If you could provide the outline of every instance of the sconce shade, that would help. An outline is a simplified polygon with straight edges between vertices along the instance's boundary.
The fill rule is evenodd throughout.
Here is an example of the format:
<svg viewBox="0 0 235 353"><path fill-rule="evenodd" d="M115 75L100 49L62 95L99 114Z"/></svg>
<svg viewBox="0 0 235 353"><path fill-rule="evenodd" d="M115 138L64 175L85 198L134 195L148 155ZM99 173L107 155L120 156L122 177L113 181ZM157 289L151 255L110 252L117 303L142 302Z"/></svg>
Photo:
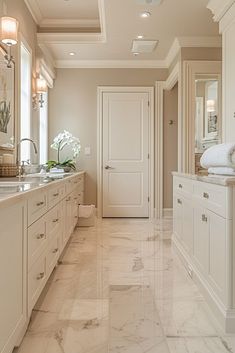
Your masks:
<svg viewBox="0 0 235 353"><path fill-rule="evenodd" d="M47 92L47 84L45 80L40 78L37 78L36 82L36 86L37 92L38 94L42 94Z"/></svg>
<svg viewBox="0 0 235 353"><path fill-rule="evenodd" d="M16 45L18 40L18 22L15 18L9 17L1 17L0 20L0 36L2 43L3 43L9 46Z"/></svg>
<svg viewBox="0 0 235 353"><path fill-rule="evenodd" d="M207 100L207 112L214 112L216 110L215 107L215 100Z"/></svg>

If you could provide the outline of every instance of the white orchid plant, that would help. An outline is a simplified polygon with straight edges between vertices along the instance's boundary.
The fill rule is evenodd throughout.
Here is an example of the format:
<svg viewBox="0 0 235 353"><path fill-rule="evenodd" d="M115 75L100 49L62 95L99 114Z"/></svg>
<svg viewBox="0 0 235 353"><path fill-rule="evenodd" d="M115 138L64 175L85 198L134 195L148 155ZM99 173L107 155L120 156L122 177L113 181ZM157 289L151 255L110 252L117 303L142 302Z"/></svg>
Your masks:
<svg viewBox="0 0 235 353"><path fill-rule="evenodd" d="M76 169L75 165L75 161L76 159L79 155L81 150L81 146L79 138L74 137L72 134L65 130L64 131L64 132L58 134L54 139L52 145L51 143L51 148L57 151L57 161L51 160L47 162L48 169L57 166L65 167L69 167L75 170ZM73 152L73 159L65 159L62 163L60 160L60 153L66 146L70 146Z"/></svg>

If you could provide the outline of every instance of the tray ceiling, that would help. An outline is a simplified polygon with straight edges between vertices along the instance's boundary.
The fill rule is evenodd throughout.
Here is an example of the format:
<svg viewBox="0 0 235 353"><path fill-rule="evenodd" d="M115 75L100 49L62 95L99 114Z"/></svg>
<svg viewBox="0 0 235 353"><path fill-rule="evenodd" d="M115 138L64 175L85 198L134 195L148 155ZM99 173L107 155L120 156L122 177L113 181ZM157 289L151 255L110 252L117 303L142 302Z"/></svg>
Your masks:
<svg viewBox="0 0 235 353"><path fill-rule="evenodd" d="M165 67L169 64L167 60L173 49L177 38L182 38L186 46L221 46L218 25L213 22L212 13L207 8L208 0L162 0L158 6L155 2L150 3L142 1L126 0L25 0L25 1L38 25L38 41L42 50L54 60L55 66L66 67L76 67L83 66L87 62L88 66L94 63L100 62L101 67L105 67L105 63L110 62L111 66L119 61L121 67L126 64L129 68L132 62L134 67L143 64L151 65L155 67ZM144 35L143 40L158 40L158 47L151 53L142 53L134 58L131 50L133 41L140 35ZM141 18L140 13L147 10L152 15L148 18ZM70 56L70 51L76 55Z"/></svg>

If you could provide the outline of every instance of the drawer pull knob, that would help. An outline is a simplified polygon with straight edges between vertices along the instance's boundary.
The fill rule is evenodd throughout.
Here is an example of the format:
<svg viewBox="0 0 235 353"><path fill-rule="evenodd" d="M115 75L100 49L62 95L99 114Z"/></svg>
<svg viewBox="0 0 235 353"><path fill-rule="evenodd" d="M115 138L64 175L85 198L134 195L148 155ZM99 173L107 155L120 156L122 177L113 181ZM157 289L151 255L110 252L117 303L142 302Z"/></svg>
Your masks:
<svg viewBox="0 0 235 353"><path fill-rule="evenodd" d="M57 223L59 221L58 217L57 219L55 219L54 218L53 223Z"/></svg>
<svg viewBox="0 0 235 353"><path fill-rule="evenodd" d="M43 232L42 234L38 234L37 237L38 240L45 238L45 234Z"/></svg>
<svg viewBox="0 0 235 353"><path fill-rule="evenodd" d="M42 272L37 276L37 280L40 280L44 278L45 274L46 273Z"/></svg>
<svg viewBox="0 0 235 353"><path fill-rule="evenodd" d="M75 219L79 218L77 217L79 216L75 216Z"/></svg>
<svg viewBox="0 0 235 353"><path fill-rule="evenodd" d="M181 184L179 184L179 188L181 188L182 190L183 186L182 184Z"/></svg>
<svg viewBox="0 0 235 353"><path fill-rule="evenodd" d="M180 204L182 204L182 201L179 199L177 199L178 204L182 205Z"/></svg>
<svg viewBox="0 0 235 353"><path fill-rule="evenodd" d="M55 193L54 192L53 197L55 197L59 196L59 193Z"/></svg>
<svg viewBox="0 0 235 353"><path fill-rule="evenodd" d="M203 196L204 198L209 199L209 194L205 192L204 191Z"/></svg>
<svg viewBox="0 0 235 353"><path fill-rule="evenodd" d="M39 202L35 205L39 207L40 206L44 205L44 202L42 201L40 202Z"/></svg>
<svg viewBox="0 0 235 353"><path fill-rule="evenodd" d="M58 252L59 249L57 248L53 250L53 252L54 254Z"/></svg>
<svg viewBox="0 0 235 353"><path fill-rule="evenodd" d="M203 222L207 222L207 218L205 214L202 215L202 220Z"/></svg>

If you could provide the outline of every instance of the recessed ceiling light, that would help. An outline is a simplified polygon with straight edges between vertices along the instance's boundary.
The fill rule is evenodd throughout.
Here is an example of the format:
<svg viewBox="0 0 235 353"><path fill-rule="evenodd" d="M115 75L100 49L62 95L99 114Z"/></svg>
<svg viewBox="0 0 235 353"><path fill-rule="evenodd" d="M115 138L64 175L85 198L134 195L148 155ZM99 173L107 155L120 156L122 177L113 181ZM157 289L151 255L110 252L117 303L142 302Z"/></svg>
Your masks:
<svg viewBox="0 0 235 353"><path fill-rule="evenodd" d="M133 52L134 57L135 56L137 56L141 53L137 52Z"/></svg>
<svg viewBox="0 0 235 353"><path fill-rule="evenodd" d="M145 37L143 35L139 35L138 34L137 39L143 39Z"/></svg>
<svg viewBox="0 0 235 353"><path fill-rule="evenodd" d="M147 18L151 16L151 13L147 11L142 12L140 15L142 18Z"/></svg>
<svg viewBox="0 0 235 353"><path fill-rule="evenodd" d="M76 53L74 52L70 52L69 55L71 56L75 56Z"/></svg>

